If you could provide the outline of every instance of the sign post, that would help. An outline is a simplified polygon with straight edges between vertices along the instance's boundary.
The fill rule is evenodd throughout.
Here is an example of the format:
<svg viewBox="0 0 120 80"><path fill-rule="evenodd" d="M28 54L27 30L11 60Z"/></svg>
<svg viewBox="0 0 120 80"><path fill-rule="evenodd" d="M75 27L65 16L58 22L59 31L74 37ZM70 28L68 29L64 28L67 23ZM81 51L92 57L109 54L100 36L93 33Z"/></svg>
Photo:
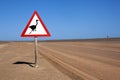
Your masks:
<svg viewBox="0 0 120 80"><path fill-rule="evenodd" d="M38 60L37 58L39 57L37 57L38 53L38 46L37 41L37 37L34 38L35 46L35 67L38 67L38 62L37 64Z"/></svg>
<svg viewBox="0 0 120 80"><path fill-rule="evenodd" d="M38 11L34 11L34 12L28 23L23 31L21 35L21 37L34 37L35 51L35 67L38 67L38 56L37 58L38 54L38 47L37 38L40 37L50 37L50 34L43 22L38 13L36 12Z"/></svg>

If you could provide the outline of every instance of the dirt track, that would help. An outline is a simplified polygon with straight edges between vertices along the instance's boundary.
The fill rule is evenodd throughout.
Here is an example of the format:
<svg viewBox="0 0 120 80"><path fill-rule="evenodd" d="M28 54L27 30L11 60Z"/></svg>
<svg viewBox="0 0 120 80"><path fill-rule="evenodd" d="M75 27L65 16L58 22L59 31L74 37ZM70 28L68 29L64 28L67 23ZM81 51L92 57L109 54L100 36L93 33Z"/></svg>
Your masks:
<svg viewBox="0 0 120 80"><path fill-rule="evenodd" d="M39 42L39 54L41 54L42 55L38 55L39 68L34 69L33 67L34 65L34 46L33 42L18 42L0 43L0 80L47 80L120 80L120 40L116 41L89 41L63 42Z"/></svg>
<svg viewBox="0 0 120 80"><path fill-rule="evenodd" d="M70 73L70 72L75 75L78 76L76 79L80 78L84 80L120 80L120 42L118 41L117 43L113 41L109 42L102 41L100 42L81 42L77 41L79 42L47 42L39 43L39 50L41 53L43 55L48 58L52 61L57 64L63 68L68 71L68 76ZM70 76L72 76L71 74Z"/></svg>

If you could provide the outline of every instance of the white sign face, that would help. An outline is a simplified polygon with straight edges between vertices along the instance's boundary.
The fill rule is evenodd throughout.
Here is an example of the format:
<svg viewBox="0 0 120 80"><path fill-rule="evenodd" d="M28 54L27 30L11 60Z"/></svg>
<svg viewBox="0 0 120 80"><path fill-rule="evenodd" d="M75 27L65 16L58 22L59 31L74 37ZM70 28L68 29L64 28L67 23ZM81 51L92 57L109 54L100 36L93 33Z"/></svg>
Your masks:
<svg viewBox="0 0 120 80"><path fill-rule="evenodd" d="M36 15L36 13L32 20L30 24L28 29L26 31L25 35L30 35L43 34L47 34L44 28L43 27L43 26L40 21Z"/></svg>
<svg viewBox="0 0 120 80"><path fill-rule="evenodd" d="M29 21L27 25L21 35L21 37L31 37L34 36L32 37L43 36L50 36L50 34L47 29L42 20L36 11L35 11Z"/></svg>

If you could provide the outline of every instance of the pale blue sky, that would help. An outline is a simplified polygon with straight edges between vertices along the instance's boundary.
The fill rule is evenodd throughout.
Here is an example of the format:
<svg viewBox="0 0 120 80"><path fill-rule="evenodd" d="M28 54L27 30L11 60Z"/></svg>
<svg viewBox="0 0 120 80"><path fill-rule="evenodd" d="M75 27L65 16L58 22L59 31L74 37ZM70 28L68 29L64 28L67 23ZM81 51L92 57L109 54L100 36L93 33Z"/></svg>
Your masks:
<svg viewBox="0 0 120 80"><path fill-rule="evenodd" d="M28 22L34 11L35 9L38 12L46 26L51 34L51 37L49 38L38 38L41 40L45 39L49 40L54 39L70 39L97 38L103 38L107 36L107 34L111 37L120 37L120 0L0 0L0 29L1 27L0 36L0 40L30 40L34 38L21 38L20 36L23 30Z"/></svg>

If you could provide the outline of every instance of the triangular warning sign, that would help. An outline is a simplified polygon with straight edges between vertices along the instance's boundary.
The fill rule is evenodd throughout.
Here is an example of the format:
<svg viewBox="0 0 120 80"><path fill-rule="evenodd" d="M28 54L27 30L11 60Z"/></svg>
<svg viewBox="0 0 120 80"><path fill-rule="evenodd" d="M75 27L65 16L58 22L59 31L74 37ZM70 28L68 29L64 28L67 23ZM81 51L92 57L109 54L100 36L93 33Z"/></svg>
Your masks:
<svg viewBox="0 0 120 80"><path fill-rule="evenodd" d="M25 28L21 35L21 37L37 37L40 36L38 37L50 36L50 34L47 29L42 20L37 12L38 11L34 11L34 12L28 23Z"/></svg>

